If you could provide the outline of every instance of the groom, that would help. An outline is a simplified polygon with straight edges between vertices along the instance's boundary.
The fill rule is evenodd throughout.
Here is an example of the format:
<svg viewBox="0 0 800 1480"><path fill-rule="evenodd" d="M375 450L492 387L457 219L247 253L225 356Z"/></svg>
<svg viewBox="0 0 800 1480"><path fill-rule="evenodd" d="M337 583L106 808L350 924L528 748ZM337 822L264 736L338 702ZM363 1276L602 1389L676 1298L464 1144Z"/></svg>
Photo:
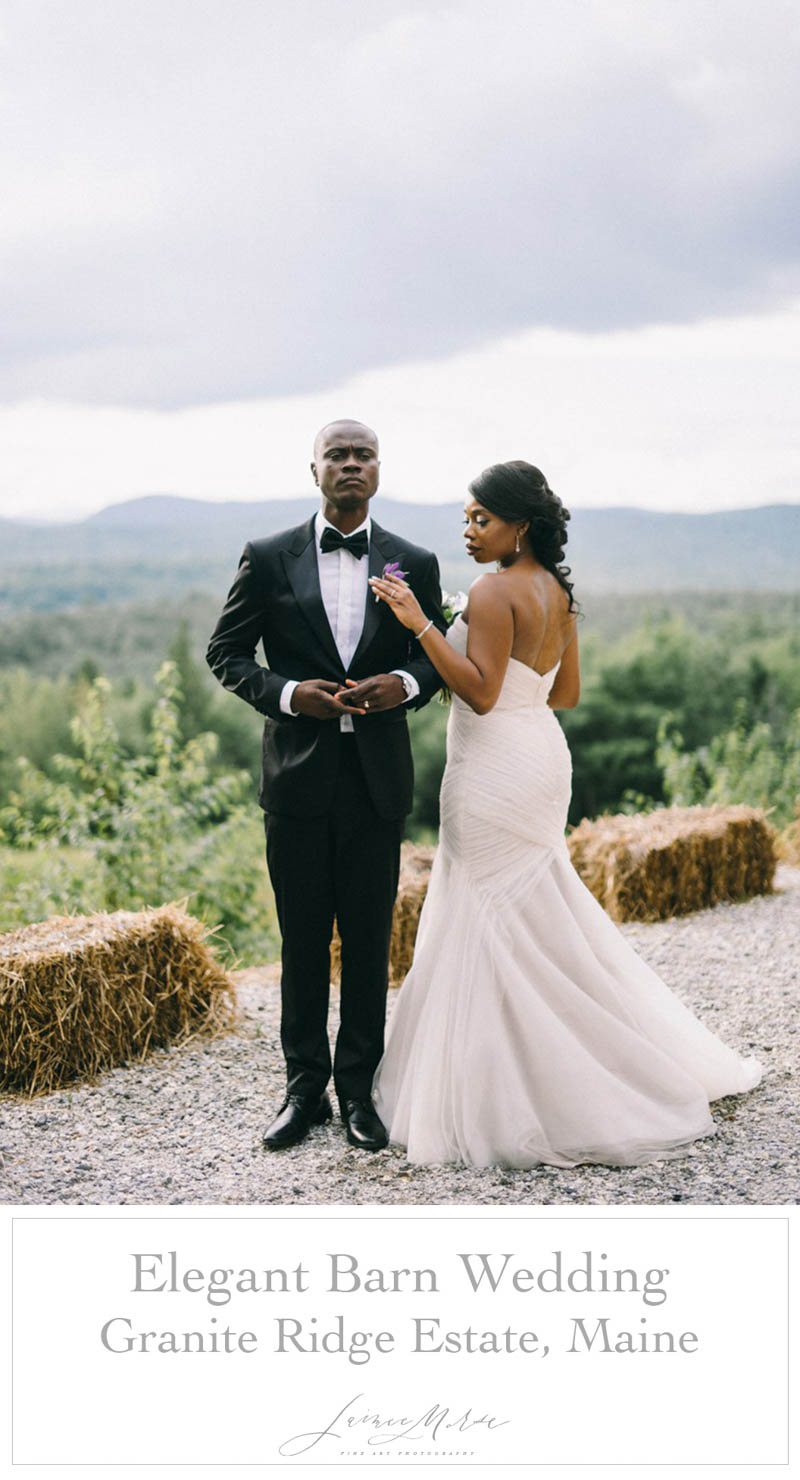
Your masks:
<svg viewBox="0 0 800 1480"><path fill-rule="evenodd" d="M331 1071L327 1026L332 928L336 919L341 940L341 1008L333 1067L334 1084L349 1143L373 1152L387 1145L387 1135L371 1101L372 1077L382 1053L392 913L397 888L403 820L412 807L413 770L405 709L425 705L440 686L440 678L414 638L370 592L367 579L397 561L427 615L444 631L436 556L381 528L369 515L369 503L379 484L379 455L376 434L358 422L343 420L326 425L316 436L311 472L321 494L321 510L301 526L246 545L234 583L209 645L206 659L219 681L265 716L260 803L265 812L267 859L282 937L282 1046L287 1068L287 1097L263 1138L268 1150L290 1147L333 1114L326 1089ZM269 666L265 669L254 657L260 639Z"/></svg>

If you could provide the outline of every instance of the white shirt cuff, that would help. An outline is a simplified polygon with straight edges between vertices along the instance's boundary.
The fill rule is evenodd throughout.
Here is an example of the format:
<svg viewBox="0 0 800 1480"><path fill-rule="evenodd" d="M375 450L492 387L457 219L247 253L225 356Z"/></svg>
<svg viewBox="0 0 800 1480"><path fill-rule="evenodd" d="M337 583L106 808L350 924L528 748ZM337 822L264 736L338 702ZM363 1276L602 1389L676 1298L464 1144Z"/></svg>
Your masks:
<svg viewBox="0 0 800 1480"><path fill-rule="evenodd" d="M280 711L293 717L297 717L297 713L291 709L291 697L299 681L293 680L289 680L285 684L281 692L279 703Z"/></svg>
<svg viewBox="0 0 800 1480"><path fill-rule="evenodd" d="M420 691L419 684L415 678L404 670L391 670L402 677L409 685L410 691L404 701L406 703L412 702L418 696Z"/></svg>

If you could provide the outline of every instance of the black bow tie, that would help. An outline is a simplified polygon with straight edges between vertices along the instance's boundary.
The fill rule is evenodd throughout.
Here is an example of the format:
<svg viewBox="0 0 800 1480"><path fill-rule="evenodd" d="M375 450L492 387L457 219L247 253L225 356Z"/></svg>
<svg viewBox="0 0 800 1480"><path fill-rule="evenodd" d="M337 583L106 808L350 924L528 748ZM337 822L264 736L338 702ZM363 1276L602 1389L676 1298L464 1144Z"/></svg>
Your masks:
<svg viewBox="0 0 800 1480"><path fill-rule="evenodd" d="M327 525L323 530L321 538L321 550L323 554L340 548L347 551L357 559L369 553L368 536L366 530L359 531L350 536L344 536L336 529Z"/></svg>

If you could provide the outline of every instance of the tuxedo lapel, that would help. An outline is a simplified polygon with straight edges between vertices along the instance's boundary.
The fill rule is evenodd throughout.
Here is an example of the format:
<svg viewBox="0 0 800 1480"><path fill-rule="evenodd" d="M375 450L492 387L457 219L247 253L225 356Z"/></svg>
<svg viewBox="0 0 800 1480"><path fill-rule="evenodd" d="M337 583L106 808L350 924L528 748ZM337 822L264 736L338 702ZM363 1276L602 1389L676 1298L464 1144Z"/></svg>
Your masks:
<svg viewBox="0 0 800 1480"><path fill-rule="evenodd" d="M385 604L377 600L371 589L368 585L365 606L364 623L359 641L348 669L348 674L363 655L377 633L380 622L385 612ZM386 564L392 561L391 536L372 520L369 552L369 576L380 576Z"/></svg>
<svg viewBox="0 0 800 1480"><path fill-rule="evenodd" d="M302 614L308 624L317 645L338 669L342 669L342 663L325 610L320 588L313 518L295 532L295 540L280 554L286 575Z"/></svg>

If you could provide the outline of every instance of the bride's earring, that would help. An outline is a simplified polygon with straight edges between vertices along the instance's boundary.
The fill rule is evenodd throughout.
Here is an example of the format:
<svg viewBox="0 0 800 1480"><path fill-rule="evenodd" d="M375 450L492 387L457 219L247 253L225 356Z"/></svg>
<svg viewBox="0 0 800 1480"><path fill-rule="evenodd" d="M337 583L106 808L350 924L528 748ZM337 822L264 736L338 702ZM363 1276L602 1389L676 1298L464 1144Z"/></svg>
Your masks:
<svg viewBox="0 0 800 1480"><path fill-rule="evenodd" d="M520 538L519 531L517 531L515 541L515 550L518 555L520 552Z"/></svg>

